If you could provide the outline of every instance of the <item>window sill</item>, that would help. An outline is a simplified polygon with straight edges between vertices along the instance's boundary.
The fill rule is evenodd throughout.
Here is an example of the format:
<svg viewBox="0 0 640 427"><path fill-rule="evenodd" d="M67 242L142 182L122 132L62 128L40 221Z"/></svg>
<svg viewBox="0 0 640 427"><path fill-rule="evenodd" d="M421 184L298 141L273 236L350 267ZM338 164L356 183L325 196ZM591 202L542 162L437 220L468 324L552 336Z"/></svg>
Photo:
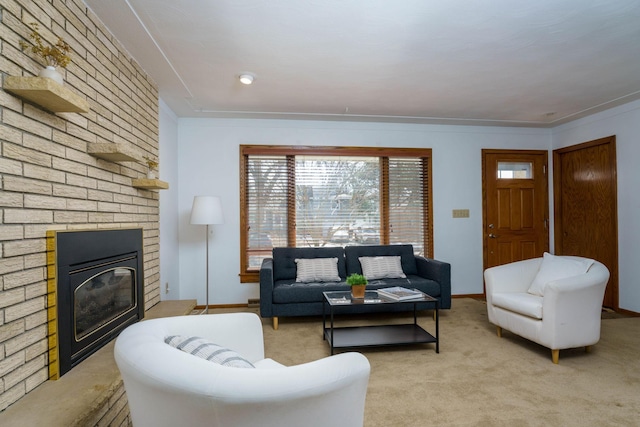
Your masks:
<svg viewBox="0 0 640 427"><path fill-rule="evenodd" d="M240 273L240 283L259 283L259 272L246 272L244 273Z"/></svg>

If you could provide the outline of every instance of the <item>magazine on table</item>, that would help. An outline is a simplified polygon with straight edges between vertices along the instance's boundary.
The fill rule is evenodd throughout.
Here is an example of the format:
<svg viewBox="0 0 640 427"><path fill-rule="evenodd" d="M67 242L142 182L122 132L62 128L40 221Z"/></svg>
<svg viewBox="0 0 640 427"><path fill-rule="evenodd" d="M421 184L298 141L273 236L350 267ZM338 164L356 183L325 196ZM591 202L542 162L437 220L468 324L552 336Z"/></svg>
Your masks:
<svg viewBox="0 0 640 427"><path fill-rule="evenodd" d="M423 299L424 295L422 292L402 287L391 287L389 288L378 289L377 292L382 296L392 299L400 301L418 299Z"/></svg>

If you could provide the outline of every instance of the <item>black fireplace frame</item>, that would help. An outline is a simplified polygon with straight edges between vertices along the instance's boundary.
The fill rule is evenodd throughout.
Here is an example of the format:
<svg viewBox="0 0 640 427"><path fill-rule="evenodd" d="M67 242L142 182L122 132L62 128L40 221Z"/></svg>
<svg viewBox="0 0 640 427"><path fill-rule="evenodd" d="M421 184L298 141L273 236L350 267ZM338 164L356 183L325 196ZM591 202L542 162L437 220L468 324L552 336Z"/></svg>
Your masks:
<svg viewBox="0 0 640 427"><path fill-rule="evenodd" d="M66 231L56 233L57 335L59 374L61 376L113 339L126 327L144 318L143 232L141 228L129 229ZM94 266L98 268L105 265L112 267L117 266L121 259L123 267L135 267L134 280L134 305L121 315L109 322L109 327L96 333L91 333L80 347L75 338L75 319L73 295L75 291L71 284L71 273Z"/></svg>

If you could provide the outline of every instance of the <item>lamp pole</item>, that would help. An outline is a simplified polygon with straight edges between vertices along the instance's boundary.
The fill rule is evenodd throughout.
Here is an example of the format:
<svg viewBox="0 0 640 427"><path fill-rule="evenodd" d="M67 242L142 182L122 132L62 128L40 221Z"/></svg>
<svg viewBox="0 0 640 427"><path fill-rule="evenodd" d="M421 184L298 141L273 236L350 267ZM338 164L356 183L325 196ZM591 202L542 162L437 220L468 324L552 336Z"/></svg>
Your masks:
<svg viewBox="0 0 640 427"><path fill-rule="evenodd" d="M204 313L209 314L209 241L210 225L206 223L206 303L205 308L201 314Z"/></svg>
<svg viewBox="0 0 640 427"><path fill-rule="evenodd" d="M194 199L192 209L190 223L194 225L206 225L206 302L205 307L200 314L209 313L209 243L210 225L215 224L222 224L224 221L220 198L215 196L195 196Z"/></svg>

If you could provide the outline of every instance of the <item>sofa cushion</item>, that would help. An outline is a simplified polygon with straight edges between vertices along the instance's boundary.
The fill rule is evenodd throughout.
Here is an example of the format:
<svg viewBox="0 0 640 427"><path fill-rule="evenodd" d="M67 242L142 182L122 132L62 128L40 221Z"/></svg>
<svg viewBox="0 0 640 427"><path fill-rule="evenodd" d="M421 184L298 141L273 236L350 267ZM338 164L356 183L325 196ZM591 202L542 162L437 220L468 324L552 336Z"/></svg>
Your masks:
<svg viewBox="0 0 640 427"><path fill-rule="evenodd" d="M363 274L368 280L371 280L387 278L406 278L401 265L401 256L377 256L375 257L359 257Z"/></svg>
<svg viewBox="0 0 640 427"><path fill-rule="evenodd" d="M273 291L273 303L278 304L319 302L323 301L323 292L336 291L349 291L350 287L344 282L322 282L298 283L293 280L283 280L275 283ZM407 276L407 278L378 279L370 281L367 286L367 290L374 290L387 287L398 286L406 287L412 289L417 289L429 295L436 297L440 297L440 286L437 282L417 276Z"/></svg>
<svg viewBox="0 0 640 427"><path fill-rule="evenodd" d="M543 298L529 293L504 292L502 293L495 293L492 297L492 303L493 305L522 315L541 320L543 313Z"/></svg>
<svg viewBox="0 0 640 427"><path fill-rule="evenodd" d="M401 261L402 269L405 275L418 275L413 246L409 244L394 244L390 245L374 245L352 246L346 246L344 249L346 264L347 275L355 273L362 274L362 270L359 258L362 257L388 256L401 256Z"/></svg>
<svg viewBox="0 0 640 427"><path fill-rule="evenodd" d="M405 278L397 278L375 279L368 282L367 290L374 290L391 287L404 287L410 289L417 289L433 297L441 297L441 291L440 284L436 281L418 276L410 275Z"/></svg>
<svg viewBox="0 0 640 427"><path fill-rule="evenodd" d="M337 268L338 258L312 258L311 259L301 258L294 260L297 266L296 282L337 282L341 281Z"/></svg>
<svg viewBox="0 0 640 427"><path fill-rule="evenodd" d="M300 283L295 281L295 279L289 280L282 280L275 282L273 290L273 304L299 303L314 302L323 302L322 292L337 291L347 291L351 289L344 281L338 282L316 282Z"/></svg>
<svg viewBox="0 0 640 427"><path fill-rule="evenodd" d="M246 368L254 368L254 365L234 351L209 341L205 338L189 336L173 335L165 337L164 342L177 349L201 358L227 367Z"/></svg>
<svg viewBox="0 0 640 427"><path fill-rule="evenodd" d="M338 258L338 273L341 278L346 278L346 272L344 255L344 251L342 247L302 248L281 247L272 249L273 255L273 277L274 281L296 279L297 273L297 269L295 259L330 258Z"/></svg>
<svg viewBox="0 0 640 427"><path fill-rule="evenodd" d="M579 259L553 255L545 252L539 270L527 291L531 294L539 296L544 296L544 290L547 283L558 280L586 273L594 262L592 259Z"/></svg>

